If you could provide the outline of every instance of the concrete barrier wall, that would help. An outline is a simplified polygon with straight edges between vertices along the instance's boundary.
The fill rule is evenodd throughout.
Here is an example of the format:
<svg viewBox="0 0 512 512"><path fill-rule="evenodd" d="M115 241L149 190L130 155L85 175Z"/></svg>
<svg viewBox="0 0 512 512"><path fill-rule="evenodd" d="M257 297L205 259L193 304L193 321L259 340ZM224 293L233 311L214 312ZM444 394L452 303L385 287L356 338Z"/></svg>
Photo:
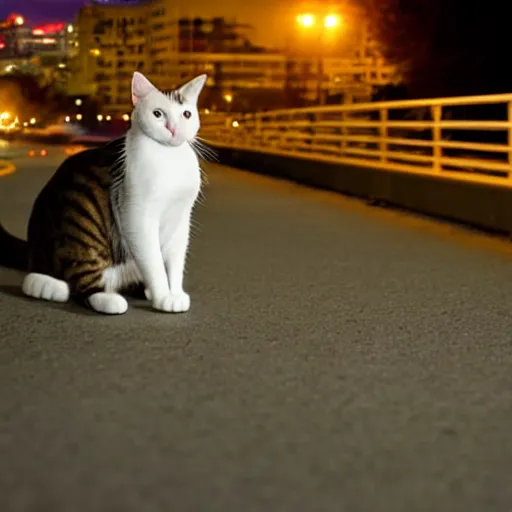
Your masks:
<svg viewBox="0 0 512 512"><path fill-rule="evenodd" d="M490 231L508 234L512 234L512 189L503 187L470 183L442 178L410 174L399 172L377 170L361 167L328 164L300 159L287 158L255 152L218 149L220 163L275 177L287 179L306 185L338 192L432 216L462 223Z"/></svg>

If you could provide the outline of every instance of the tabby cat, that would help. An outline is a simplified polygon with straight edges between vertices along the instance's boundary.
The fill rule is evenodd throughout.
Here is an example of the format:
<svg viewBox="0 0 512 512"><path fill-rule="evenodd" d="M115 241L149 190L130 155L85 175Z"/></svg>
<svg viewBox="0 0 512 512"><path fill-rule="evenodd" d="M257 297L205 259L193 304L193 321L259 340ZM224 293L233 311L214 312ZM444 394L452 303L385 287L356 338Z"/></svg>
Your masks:
<svg viewBox="0 0 512 512"><path fill-rule="evenodd" d="M132 81L132 98L134 107L131 126L125 136L102 147L84 151L66 159L37 197L30 216L27 243L17 239L0 227L0 264L28 271L21 288L27 296L64 303L71 296L80 298L95 311L106 314L122 314L128 310L128 302L119 292L142 282L146 296L156 310L167 312L184 312L190 309L190 298L183 288L183 278L187 252L192 211L200 190L201 178L198 158L193 148L193 141L200 127L197 101L207 76L201 75L169 94L158 91L144 75L135 72Z"/></svg>

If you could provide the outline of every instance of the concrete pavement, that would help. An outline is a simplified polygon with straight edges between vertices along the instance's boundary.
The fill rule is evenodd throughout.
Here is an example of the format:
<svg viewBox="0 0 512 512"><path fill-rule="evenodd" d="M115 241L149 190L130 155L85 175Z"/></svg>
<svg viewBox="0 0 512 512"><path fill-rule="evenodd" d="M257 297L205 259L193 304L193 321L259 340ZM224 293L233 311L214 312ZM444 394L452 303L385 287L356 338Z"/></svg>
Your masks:
<svg viewBox="0 0 512 512"><path fill-rule="evenodd" d="M133 301L125 317L102 317L75 306L32 301L19 296L20 273L0 269L0 511L105 512L349 511L354 512L509 512L512 508L512 252L508 244L448 225L372 208L342 197L211 165L204 203L197 210L187 281L192 298L191 313L174 316L152 312L144 301ZM12 157L19 170L0 179L0 218L7 228L23 236L31 202L64 152L42 158Z"/></svg>

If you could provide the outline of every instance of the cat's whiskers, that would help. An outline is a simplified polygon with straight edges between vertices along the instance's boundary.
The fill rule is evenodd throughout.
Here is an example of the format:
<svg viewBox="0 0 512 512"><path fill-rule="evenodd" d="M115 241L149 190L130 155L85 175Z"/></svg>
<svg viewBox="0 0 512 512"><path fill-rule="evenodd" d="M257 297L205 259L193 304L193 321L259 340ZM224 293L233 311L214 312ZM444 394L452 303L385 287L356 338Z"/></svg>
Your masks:
<svg viewBox="0 0 512 512"><path fill-rule="evenodd" d="M213 161L218 163L219 161L216 151L210 147L202 140L196 136L195 138L190 140L189 143L196 153L200 158L206 161Z"/></svg>

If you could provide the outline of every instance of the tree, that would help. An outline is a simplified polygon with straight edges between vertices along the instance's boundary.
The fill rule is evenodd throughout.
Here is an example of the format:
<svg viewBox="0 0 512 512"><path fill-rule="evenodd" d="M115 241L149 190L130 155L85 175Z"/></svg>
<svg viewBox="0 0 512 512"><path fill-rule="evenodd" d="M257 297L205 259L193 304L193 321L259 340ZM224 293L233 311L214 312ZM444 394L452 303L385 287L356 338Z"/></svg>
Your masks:
<svg viewBox="0 0 512 512"><path fill-rule="evenodd" d="M65 95L51 84L42 84L36 75L18 72L13 73L0 77L0 104L5 105L7 109L15 114L21 119L25 120L35 117L41 122L53 122L60 114L65 112L69 105L69 100Z"/></svg>
<svg viewBox="0 0 512 512"><path fill-rule="evenodd" d="M399 66L406 83L414 96L430 96L480 94L512 91L512 79L508 70L509 24L508 10L505 3L484 4L462 0L363 0L370 23L387 59Z"/></svg>

